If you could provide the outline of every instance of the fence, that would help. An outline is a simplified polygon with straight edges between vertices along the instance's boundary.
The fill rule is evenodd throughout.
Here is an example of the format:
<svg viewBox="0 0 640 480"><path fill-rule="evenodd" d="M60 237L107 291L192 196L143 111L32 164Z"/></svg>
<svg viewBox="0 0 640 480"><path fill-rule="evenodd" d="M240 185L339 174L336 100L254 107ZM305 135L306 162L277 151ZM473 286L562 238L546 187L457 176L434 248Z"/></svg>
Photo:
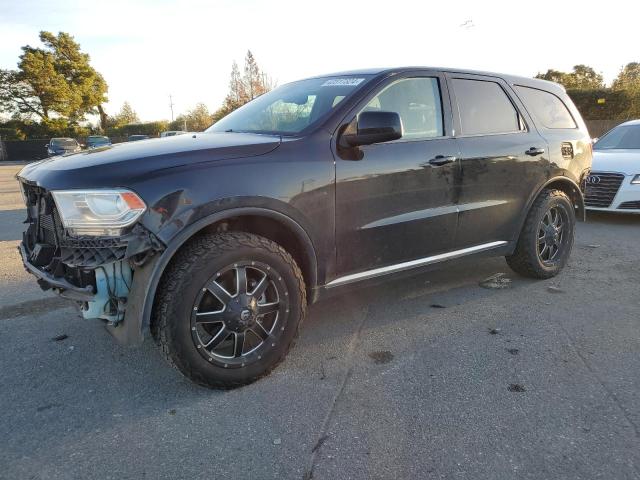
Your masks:
<svg viewBox="0 0 640 480"><path fill-rule="evenodd" d="M585 120L589 133L592 138L600 137L611 129L624 122L620 120Z"/></svg>
<svg viewBox="0 0 640 480"><path fill-rule="evenodd" d="M50 140L48 139L24 140L12 140L2 141L0 138L0 161L33 161L47 158L47 150L46 146ZM112 143L119 143L127 141L126 137L111 138ZM80 143L86 143L86 138L77 138Z"/></svg>
<svg viewBox="0 0 640 480"><path fill-rule="evenodd" d="M19 160L29 161L42 159L47 157L47 148L48 140L27 140L23 141L7 141L1 142L4 146L3 150L4 150L6 154L4 160L8 160L12 161Z"/></svg>

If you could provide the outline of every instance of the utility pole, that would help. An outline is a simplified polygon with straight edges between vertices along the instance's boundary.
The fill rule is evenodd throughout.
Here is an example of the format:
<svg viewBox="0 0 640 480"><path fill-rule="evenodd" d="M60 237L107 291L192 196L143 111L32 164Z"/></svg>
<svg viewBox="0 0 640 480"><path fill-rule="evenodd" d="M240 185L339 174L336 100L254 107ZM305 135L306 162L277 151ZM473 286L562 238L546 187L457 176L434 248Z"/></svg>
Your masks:
<svg viewBox="0 0 640 480"><path fill-rule="evenodd" d="M169 105L171 110L171 120L173 123L174 119L174 112L173 108L174 104L172 100L172 96L170 93L169 97L170 103Z"/></svg>

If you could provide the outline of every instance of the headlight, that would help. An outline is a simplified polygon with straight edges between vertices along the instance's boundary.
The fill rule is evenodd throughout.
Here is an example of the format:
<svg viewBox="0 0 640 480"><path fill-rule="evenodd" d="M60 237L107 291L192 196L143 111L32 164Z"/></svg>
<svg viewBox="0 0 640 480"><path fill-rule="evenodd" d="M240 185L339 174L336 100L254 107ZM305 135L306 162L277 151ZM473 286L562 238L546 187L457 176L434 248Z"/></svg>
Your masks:
<svg viewBox="0 0 640 480"><path fill-rule="evenodd" d="M52 192L59 214L64 225L72 235L106 236L117 236L121 234L123 229L135 223L146 209L144 202L133 192L122 189L115 189L111 190L97 190L83 191L79 190L57 191Z"/></svg>
<svg viewBox="0 0 640 480"><path fill-rule="evenodd" d="M636 174L632 180L631 179L631 184L640 184L640 174Z"/></svg>

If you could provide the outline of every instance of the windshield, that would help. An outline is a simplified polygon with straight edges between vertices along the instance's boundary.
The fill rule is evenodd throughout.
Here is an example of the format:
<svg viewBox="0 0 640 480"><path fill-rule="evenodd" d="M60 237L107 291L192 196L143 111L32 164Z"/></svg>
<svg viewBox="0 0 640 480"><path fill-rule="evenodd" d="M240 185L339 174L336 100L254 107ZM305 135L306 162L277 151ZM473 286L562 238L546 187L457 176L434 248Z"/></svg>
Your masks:
<svg viewBox="0 0 640 480"><path fill-rule="evenodd" d="M76 141L72 139L68 139L59 138L55 139L52 139L50 143L53 146L62 146L67 147L76 146Z"/></svg>
<svg viewBox="0 0 640 480"><path fill-rule="evenodd" d="M94 144L109 143L109 139L105 137L89 137L88 139L88 143Z"/></svg>
<svg viewBox="0 0 640 480"><path fill-rule="evenodd" d="M286 134L295 134L315 123L324 117L343 100L358 90L370 79L372 75L353 75L355 76L327 77L304 80L291 83L282 86L255 99L217 122L205 132L221 132L226 131L260 133Z"/></svg>
<svg viewBox="0 0 640 480"><path fill-rule="evenodd" d="M610 131L596 142L594 145L594 150L623 149L640 149L640 124L635 125L625 125L616 127Z"/></svg>

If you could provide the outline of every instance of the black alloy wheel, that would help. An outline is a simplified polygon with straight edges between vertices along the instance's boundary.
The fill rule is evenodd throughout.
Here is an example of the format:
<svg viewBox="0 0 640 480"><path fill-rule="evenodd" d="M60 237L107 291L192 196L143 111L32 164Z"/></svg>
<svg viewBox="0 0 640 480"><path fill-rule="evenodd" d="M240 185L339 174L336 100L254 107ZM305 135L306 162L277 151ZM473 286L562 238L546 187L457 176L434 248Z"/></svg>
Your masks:
<svg viewBox="0 0 640 480"><path fill-rule="evenodd" d="M265 350L277 346L280 335L285 329L286 317L289 312L288 291L280 273L266 264L253 261L245 261L229 265L217 272L205 283L195 301L191 318L191 330L194 343L200 354L207 360L227 368L243 367L252 362L259 361Z"/></svg>

